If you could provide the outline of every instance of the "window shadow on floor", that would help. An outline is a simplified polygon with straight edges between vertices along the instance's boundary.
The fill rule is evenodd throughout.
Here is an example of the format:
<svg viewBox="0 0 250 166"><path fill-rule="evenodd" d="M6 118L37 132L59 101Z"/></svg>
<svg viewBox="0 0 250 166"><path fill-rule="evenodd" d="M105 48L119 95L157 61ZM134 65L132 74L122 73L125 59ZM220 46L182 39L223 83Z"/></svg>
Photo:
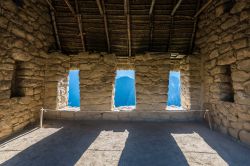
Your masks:
<svg viewBox="0 0 250 166"><path fill-rule="evenodd" d="M15 166L13 165L20 166L73 166L79 159L85 151L97 137L99 134L99 130L93 129L93 131L91 125L88 129L80 127L82 126L77 124L73 126L71 125L58 125L52 127L62 127L61 129L54 133L46 137L40 141L24 150L19 153L12 158L2 164L4 166Z"/></svg>
<svg viewBox="0 0 250 166"><path fill-rule="evenodd" d="M96 139L102 131L123 132L127 132L129 137L120 140L126 140L124 148L120 152L121 154L117 161L119 166L159 166L163 165L176 166L182 166L189 165L180 147L173 136L175 134L190 134L197 133L205 143L218 153L219 156L229 165L250 165L250 159L248 156L250 149L249 149L229 138L217 132L212 132L203 123L168 123L146 122L106 122L94 121L88 122L86 121L82 122L78 121L68 122L63 121L59 123L55 122L56 126L48 126L51 128L62 128L53 134L48 136L24 150L2 164L9 166L15 165L22 166L26 165L45 166L74 166L80 159L80 163L86 163L81 157L84 153ZM105 153L113 153L111 148L115 145L111 141L109 150ZM200 160L204 162L203 158ZM119 134L115 135L119 137ZM190 139L193 141L196 139ZM196 144L196 142L191 143Z"/></svg>
<svg viewBox="0 0 250 166"><path fill-rule="evenodd" d="M181 150L172 136L170 130L166 129L166 127L161 126L158 124L154 125L154 124L149 125L145 124L139 124L138 126L131 128L127 128L129 134L124 148L121 155L119 162L119 166L167 166L165 165L172 166L184 166L188 165L187 161Z"/></svg>

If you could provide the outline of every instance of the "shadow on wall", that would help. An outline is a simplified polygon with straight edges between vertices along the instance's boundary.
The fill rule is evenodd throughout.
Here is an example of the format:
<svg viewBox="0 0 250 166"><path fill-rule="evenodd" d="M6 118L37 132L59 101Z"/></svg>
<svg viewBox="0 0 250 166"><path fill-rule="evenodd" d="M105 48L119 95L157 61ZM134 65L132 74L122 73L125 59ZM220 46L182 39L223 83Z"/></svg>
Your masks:
<svg viewBox="0 0 250 166"><path fill-rule="evenodd" d="M190 134L195 132L199 134L206 142L213 149L230 165L243 165L250 162L250 159L242 157L242 154L247 154L249 149L242 150L242 147L231 140L218 133L209 131L204 125L199 124L180 124L184 127L182 128L179 123L150 123L136 122L132 123L128 122L119 123L113 122L91 122L82 124L78 123L79 124L65 122L62 129L55 133L45 138L37 143L22 151L12 158L2 164L8 166L16 165L21 166L27 165L46 166L54 165L52 166L72 166L76 164L84 153L96 139L102 131L107 130L105 131L121 132L128 131L129 135L126 141L125 146L120 157L118 165L125 166L126 165L132 166L171 165L176 166L180 165L182 166L189 165L183 153L172 135L175 134ZM116 153L112 149L113 146L111 142L110 149L105 153ZM242 153L235 153L235 150L239 151L239 146ZM213 140L214 136L220 139ZM233 146L227 146L229 142ZM86 161L82 161L83 164Z"/></svg>

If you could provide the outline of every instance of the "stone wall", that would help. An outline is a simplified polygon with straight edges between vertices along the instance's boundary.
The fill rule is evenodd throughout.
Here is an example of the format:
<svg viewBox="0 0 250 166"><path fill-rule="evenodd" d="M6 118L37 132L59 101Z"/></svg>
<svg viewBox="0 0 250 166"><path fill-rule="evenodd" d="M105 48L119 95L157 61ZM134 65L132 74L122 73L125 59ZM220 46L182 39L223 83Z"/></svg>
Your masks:
<svg viewBox="0 0 250 166"><path fill-rule="evenodd" d="M135 68L136 78L135 83L136 81L136 110L141 111L162 111L166 109L166 105L168 88L168 83L170 67L170 60L169 56L163 55L152 55L148 53L147 54L137 55L135 58Z"/></svg>
<svg viewBox="0 0 250 166"><path fill-rule="evenodd" d="M201 63L201 59L199 55L189 55L180 61L181 83L181 104L183 108L188 110L192 109L193 110L197 110L201 109Z"/></svg>
<svg viewBox="0 0 250 166"><path fill-rule="evenodd" d="M23 1L23 5L18 7L12 0L0 0L0 39L1 43L0 48L0 139L1 139L22 128L31 122L35 121L37 119L39 111L43 104L44 80L44 73L46 54L49 48L54 42L53 32L51 26L49 13L46 1L34 0L29 0Z"/></svg>
<svg viewBox="0 0 250 166"><path fill-rule="evenodd" d="M232 7L228 4L219 2L211 5L205 13L200 16L198 27L196 46L200 51L204 65L203 92L204 90L204 108L210 109L214 122L214 127L220 130L221 132L230 134L232 136L250 144L250 74L250 42L249 38L250 12L250 2L243 0L236 0L236 3Z"/></svg>
<svg viewBox="0 0 250 166"><path fill-rule="evenodd" d="M44 85L45 92L44 107L48 109L59 109L64 108L68 103L68 99L67 101L68 95L68 91L67 87L68 83L68 77L69 67L70 57L58 52L55 52L48 55L46 60L45 71L46 69L45 76L45 87Z"/></svg>
<svg viewBox="0 0 250 166"><path fill-rule="evenodd" d="M129 70L134 69L136 77L136 111L162 111L166 110L166 105L167 99L169 72L171 70L180 70L180 60L171 60L169 56L165 55L157 55L148 53L141 55L137 55L132 58L125 58L117 57L113 54L99 53L90 53L86 52L75 55L66 56L60 53L49 54L47 62L46 69L45 99L45 107L49 109L59 109L65 107L67 104L67 87L62 87L63 95L60 94L58 88L58 83L61 84L67 85L67 80L69 69L76 69L80 70L79 78L80 78L80 98L81 111L112 111L114 106L114 92L115 74L117 69ZM191 85L184 88L188 91L191 86L196 86L195 81L187 83ZM186 77L189 77L189 70L192 69L197 69L197 67L189 67L186 72ZM191 63L190 57L185 63ZM191 62L197 64L198 60ZM186 97L190 98L187 96L191 93L186 93ZM191 99L196 99L199 97L196 96ZM191 100L194 102L199 100ZM195 74L193 78L195 80Z"/></svg>
<svg viewBox="0 0 250 166"><path fill-rule="evenodd" d="M79 53L81 54L71 56L70 68L80 69L79 79L80 78L80 98L81 111L111 111L113 108L113 93L115 77L116 65L116 58L114 54L98 53Z"/></svg>

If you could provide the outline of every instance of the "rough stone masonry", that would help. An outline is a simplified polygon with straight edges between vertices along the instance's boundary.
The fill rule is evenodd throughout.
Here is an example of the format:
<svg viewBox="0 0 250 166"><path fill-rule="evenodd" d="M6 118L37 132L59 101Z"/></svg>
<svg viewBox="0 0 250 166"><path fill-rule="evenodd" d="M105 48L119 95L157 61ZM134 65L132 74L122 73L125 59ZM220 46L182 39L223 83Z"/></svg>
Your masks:
<svg viewBox="0 0 250 166"><path fill-rule="evenodd" d="M55 50L55 40L47 1L25 0L23 6L19 8L12 0L0 1L0 130L0 140L21 129L27 125L38 120L39 111L41 107L57 109L67 106L67 77L70 69L80 69L80 81L81 111L113 111L113 95L115 76L115 71L128 65L130 69L134 69L136 74L136 94L137 106L135 111L141 112L164 111L166 106L169 70L177 70L181 72L181 93L182 107L187 110L209 109L211 113L213 126L220 131L228 134L246 143L250 143L250 25L250 2L243 0L236 0L233 6L226 6L224 1L219 1L210 6L199 18L196 36L194 52L178 60L172 60L168 53L159 55L150 52L138 54L127 59L128 64L124 66L120 64L120 59L116 55L102 52L81 52L77 54L65 54Z"/></svg>

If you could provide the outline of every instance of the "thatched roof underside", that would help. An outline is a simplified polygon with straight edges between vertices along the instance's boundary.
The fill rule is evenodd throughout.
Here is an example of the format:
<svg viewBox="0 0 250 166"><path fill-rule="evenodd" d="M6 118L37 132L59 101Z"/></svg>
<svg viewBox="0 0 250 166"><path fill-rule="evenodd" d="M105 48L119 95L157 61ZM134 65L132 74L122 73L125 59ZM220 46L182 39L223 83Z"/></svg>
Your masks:
<svg viewBox="0 0 250 166"><path fill-rule="evenodd" d="M52 4L55 10L55 21L62 52L67 53L76 53L84 50L89 51L95 51L116 53L119 56L127 56L148 51L158 52L189 53L192 51L192 47L196 23L194 16L201 5L199 0L183 0L173 16L171 18L171 13L179 0L155 0L155 4L153 6L152 14L150 15L150 9L152 5L152 0L130 0L128 4L125 0L99 0L100 4L98 7L98 0L65 0L53 0ZM80 33L79 23L82 24L82 37ZM80 22L77 20L77 16L81 15ZM73 7L73 12L70 10L69 6ZM65 2L69 1L70 5ZM130 47L129 41L131 41L131 45ZM106 29L105 26L105 20L106 22Z"/></svg>

